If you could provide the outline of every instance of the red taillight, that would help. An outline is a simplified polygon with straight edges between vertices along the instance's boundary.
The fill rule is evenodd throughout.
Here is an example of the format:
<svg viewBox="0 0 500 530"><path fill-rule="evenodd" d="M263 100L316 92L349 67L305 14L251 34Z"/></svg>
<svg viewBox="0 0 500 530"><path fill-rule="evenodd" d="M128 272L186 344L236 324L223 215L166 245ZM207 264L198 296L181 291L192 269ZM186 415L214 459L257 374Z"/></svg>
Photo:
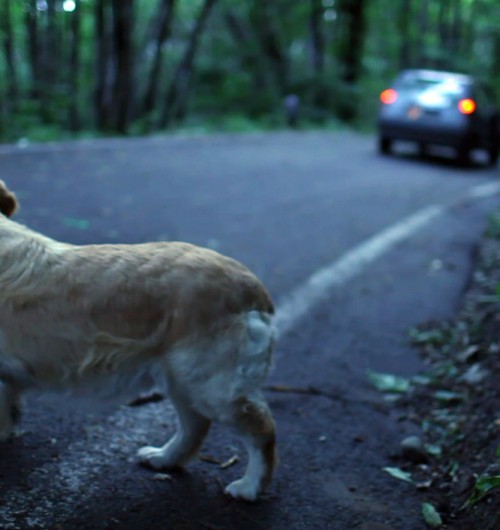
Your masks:
<svg viewBox="0 0 500 530"><path fill-rule="evenodd" d="M476 109L476 104L474 100L469 98L464 98L466 99L461 99L458 103L458 107L459 111L463 114L468 115L473 114Z"/></svg>
<svg viewBox="0 0 500 530"><path fill-rule="evenodd" d="M394 103L397 99L398 98L398 94L395 89L391 89L390 88L385 90L380 94L380 99L382 103L386 104L390 104Z"/></svg>

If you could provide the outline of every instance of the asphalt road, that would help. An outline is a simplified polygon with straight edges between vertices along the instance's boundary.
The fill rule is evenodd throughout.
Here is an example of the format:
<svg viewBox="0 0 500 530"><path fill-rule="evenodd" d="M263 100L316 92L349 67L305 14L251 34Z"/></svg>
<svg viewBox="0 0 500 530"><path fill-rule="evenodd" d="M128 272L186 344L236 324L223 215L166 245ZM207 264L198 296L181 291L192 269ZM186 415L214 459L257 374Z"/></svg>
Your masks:
<svg viewBox="0 0 500 530"><path fill-rule="evenodd" d="M255 506L223 497L222 487L242 473L244 452L230 432L215 425L198 460L184 472L161 477L136 465L135 451L145 443L162 444L173 429L174 417L167 401L118 408L65 396L29 396L17 437L0 445L0 529L246 529L423 530L420 500L413 486L394 479L381 469L395 464L400 441L416 427L398 415L369 384L367 370L412 375L423 367L408 340L408 329L427 320L453 317L470 274L476 244L485 226L487 213L499 205L499 172L478 162L468 169L459 169L445 156L419 160L408 148L387 159L375 153L373 138L347 133L310 133L94 141L19 148L0 146L0 175L17 194L23 206L16 219L54 238L78 244L164 240L183 240L210 247L242 261L263 279L274 299L283 328L269 385L288 388L291 392L265 391L277 420L281 463L269 493ZM433 214L412 225L415 214L429 211ZM235 455L242 460L228 467L219 466ZM299 392L310 387L319 388L320 394Z"/></svg>

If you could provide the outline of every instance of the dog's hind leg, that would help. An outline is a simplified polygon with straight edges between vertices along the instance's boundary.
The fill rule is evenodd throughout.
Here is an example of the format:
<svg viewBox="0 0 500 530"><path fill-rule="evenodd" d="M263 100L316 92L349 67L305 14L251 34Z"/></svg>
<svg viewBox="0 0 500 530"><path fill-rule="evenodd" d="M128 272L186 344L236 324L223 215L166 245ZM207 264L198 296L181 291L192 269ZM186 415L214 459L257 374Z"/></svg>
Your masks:
<svg viewBox="0 0 500 530"><path fill-rule="evenodd" d="M6 440L12 432L14 427L20 416L20 406L18 393L14 391L8 383L6 383L0 379L0 440Z"/></svg>
<svg viewBox="0 0 500 530"><path fill-rule="evenodd" d="M232 414L230 419L227 423L241 436L248 452L248 463L244 476L240 479L233 482L226 487L225 492L236 498L254 501L270 481L277 461L275 442L275 424L267 404L258 392L251 398L241 398L232 404Z"/></svg>
<svg viewBox="0 0 500 530"><path fill-rule="evenodd" d="M144 464L155 469L183 467L192 457L194 457L201 446L210 426L211 421L193 409L191 401L184 391L181 389L172 381L169 385L169 393L171 401L177 414L178 424L177 431L171 439L162 447L155 447L147 446L140 449L138 453L139 461Z"/></svg>
<svg viewBox="0 0 500 530"><path fill-rule="evenodd" d="M268 316L251 310L246 317L244 327L235 327L218 341L218 346L214 346L215 359L227 358L227 372L215 372L207 376L204 384L198 386L198 392L192 396L198 399L196 405L199 410L205 410L210 417L234 429L246 446L248 457L247 467L243 477L227 486L225 492L236 498L254 501L270 482L277 461L275 436L275 424L269 408L260 390L269 370L275 333Z"/></svg>

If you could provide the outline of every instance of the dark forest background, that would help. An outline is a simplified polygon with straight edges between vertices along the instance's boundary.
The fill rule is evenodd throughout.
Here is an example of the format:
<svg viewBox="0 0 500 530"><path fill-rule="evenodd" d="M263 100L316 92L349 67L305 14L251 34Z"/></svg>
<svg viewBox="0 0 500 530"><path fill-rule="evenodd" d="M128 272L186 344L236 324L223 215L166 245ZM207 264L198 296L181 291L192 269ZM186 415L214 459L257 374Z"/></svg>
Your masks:
<svg viewBox="0 0 500 530"><path fill-rule="evenodd" d="M0 140L25 138L40 140L87 134L144 134L162 130L196 127L235 130L284 126L283 100L292 93L300 98L301 123L315 126L343 122L361 125L371 123L376 111L378 94L400 69L408 67L441 68L475 74L489 81L500 97L500 2L496 0L45 0L0 0L1 49L0 58Z"/></svg>

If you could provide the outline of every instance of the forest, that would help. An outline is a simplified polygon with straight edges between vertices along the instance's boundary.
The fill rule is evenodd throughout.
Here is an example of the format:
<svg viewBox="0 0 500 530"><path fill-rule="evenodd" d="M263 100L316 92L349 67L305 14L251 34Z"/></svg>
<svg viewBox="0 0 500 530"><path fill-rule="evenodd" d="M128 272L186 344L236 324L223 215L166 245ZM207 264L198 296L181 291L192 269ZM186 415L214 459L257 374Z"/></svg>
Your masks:
<svg viewBox="0 0 500 530"><path fill-rule="evenodd" d="M345 123L363 127L373 122L379 93L400 69L411 67L444 69L474 74L489 82L500 98L500 2L494 0L297 0L44 0L0 0L0 141L43 140L91 135L141 134L182 129L231 131L285 127L284 101L300 102L299 125L314 126Z"/></svg>

